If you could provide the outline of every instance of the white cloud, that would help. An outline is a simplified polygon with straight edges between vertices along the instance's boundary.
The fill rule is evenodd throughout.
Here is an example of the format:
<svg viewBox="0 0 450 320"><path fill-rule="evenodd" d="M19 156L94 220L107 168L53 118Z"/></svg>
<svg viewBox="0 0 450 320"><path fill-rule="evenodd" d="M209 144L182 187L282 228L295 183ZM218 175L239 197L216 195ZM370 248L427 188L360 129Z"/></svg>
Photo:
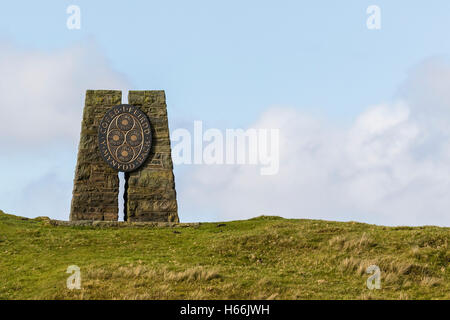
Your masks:
<svg viewBox="0 0 450 320"><path fill-rule="evenodd" d="M402 88L398 100L373 106L364 111L349 128L338 128L293 109L274 107L266 111L252 127L280 129L280 170L277 176L260 176L258 168L251 166L199 166L179 178L182 182L178 193L182 207L192 209L196 207L217 212L217 219L241 219L267 214L298 218L315 218L335 220L354 220L387 225L419 225L428 224L450 226L450 135L448 130L450 122L450 90L442 89L450 87L450 67L442 61L432 60L424 63L413 70Z"/></svg>
<svg viewBox="0 0 450 320"><path fill-rule="evenodd" d="M123 89L129 86L123 75L113 70L106 59L93 43L84 43L79 45L57 51L49 52L19 48L11 44L0 44L0 69L2 76L0 80L0 94L2 98L0 109L3 133L0 137L0 145L43 145L55 140L76 141L79 136L82 111L84 103L83 99L86 89Z"/></svg>

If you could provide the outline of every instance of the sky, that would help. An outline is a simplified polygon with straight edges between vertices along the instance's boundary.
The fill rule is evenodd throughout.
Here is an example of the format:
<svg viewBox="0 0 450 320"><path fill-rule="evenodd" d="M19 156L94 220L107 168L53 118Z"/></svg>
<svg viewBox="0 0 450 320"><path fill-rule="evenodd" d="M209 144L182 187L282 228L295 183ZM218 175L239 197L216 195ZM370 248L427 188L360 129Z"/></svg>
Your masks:
<svg viewBox="0 0 450 320"><path fill-rule="evenodd" d="M280 167L277 175L261 176L257 167L249 165L176 165L174 169L180 221L219 221L249 218L263 214L283 217L355 221L387 225L433 225L450 226L450 109L450 43L447 34L450 29L450 2L446 1L220 1L16 1L3 2L0 14L0 110L3 134L0 138L0 210L27 217L45 216L68 220L84 96L86 89L121 89L125 98L128 90L166 90L170 132L182 127L192 132L194 120L202 120L204 128L275 128L280 130ZM67 9L71 4L80 7L80 29L67 29ZM380 7L380 29L368 29L366 22L370 15L366 11L371 4Z"/></svg>

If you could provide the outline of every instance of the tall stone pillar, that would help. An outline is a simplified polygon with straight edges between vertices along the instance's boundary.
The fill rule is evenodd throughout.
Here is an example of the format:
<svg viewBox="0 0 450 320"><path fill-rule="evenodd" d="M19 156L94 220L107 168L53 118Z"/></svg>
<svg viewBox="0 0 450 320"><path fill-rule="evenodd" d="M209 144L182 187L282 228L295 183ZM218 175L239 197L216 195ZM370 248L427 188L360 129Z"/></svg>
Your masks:
<svg viewBox="0 0 450 320"><path fill-rule="evenodd" d="M125 174L126 184L124 199L125 201L125 216L127 221L150 221L179 222L177 211L177 204L173 171L168 122L166 101L164 91L129 91L128 98L128 103L132 105L137 106L148 116L152 129L152 145L149 157L145 163L136 171Z"/></svg>
<svg viewBox="0 0 450 320"><path fill-rule="evenodd" d="M121 104L122 95L121 91L109 90L88 90L86 93L81 130L77 162L75 173L73 195L71 206L70 220L103 220L118 221L118 206L119 180L117 171L111 168L102 158L98 149L98 126L100 121L107 111L113 106Z"/></svg>

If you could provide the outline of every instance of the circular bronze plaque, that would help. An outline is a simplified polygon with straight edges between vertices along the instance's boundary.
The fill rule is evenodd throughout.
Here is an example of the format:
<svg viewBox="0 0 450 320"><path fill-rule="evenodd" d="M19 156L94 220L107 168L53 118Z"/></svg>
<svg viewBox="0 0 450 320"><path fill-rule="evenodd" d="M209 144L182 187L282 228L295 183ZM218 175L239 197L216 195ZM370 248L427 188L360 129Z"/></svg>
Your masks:
<svg viewBox="0 0 450 320"><path fill-rule="evenodd" d="M111 108L105 115L99 124L98 135L99 150L104 160L114 169L124 172L134 171L144 163L150 153L151 145L151 128L150 123L146 115L135 106L122 104Z"/></svg>

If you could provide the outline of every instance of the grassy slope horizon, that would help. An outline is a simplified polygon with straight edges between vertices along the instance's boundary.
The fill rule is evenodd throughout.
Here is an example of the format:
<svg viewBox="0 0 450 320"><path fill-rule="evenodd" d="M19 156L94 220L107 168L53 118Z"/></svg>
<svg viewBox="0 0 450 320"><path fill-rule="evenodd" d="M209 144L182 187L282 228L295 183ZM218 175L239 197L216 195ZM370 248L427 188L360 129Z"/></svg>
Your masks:
<svg viewBox="0 0 450 320"><path fill-rule="evenodd" d="M0 299L450 299L450 254L448 246L450 228L429 226L423 227L386 227L353 222L339 222L271 217L260 217L247 220L218 223L203 223L198 227L176 228L128 227L116 228L76 227L51 226L45 220L24 218L0 212ZM81 268L82 290L66 289L67 269L71 264ZM381 290L368 290L366 268L374 264L381 268Z"/></svg>

